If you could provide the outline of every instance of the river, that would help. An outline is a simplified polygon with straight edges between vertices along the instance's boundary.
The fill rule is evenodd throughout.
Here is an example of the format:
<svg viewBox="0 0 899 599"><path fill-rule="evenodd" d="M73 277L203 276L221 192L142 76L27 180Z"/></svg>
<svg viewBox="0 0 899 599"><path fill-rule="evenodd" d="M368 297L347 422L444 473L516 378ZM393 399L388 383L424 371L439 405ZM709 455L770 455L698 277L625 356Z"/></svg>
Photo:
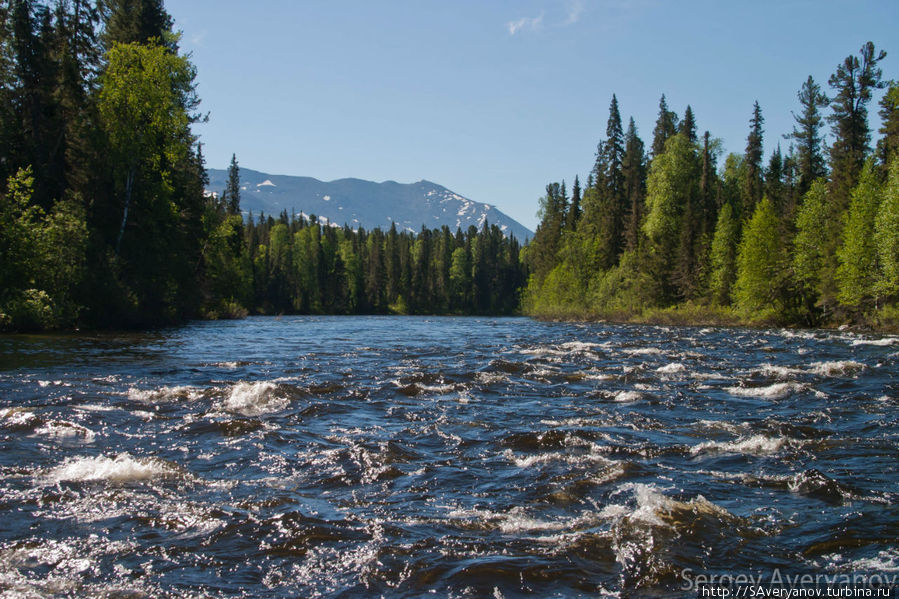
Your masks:
<svg viewBox="0 0 899 599"><path fill-rule="evenodd" d="M695 596L698 577L746 574L899 575L899 337L841 332L542 323L520 318L329 317L253 317L243 321L202 322L151 332L0 337L0 594L4 597L592 597Z"/></svg>

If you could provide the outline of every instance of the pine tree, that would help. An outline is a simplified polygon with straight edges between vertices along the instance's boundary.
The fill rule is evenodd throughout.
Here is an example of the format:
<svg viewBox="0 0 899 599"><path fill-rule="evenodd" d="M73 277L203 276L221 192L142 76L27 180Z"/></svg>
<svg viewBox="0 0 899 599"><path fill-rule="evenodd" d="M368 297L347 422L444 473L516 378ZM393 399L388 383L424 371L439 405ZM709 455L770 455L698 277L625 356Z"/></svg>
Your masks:
<svg viewBox="0 0 899 599"><path fill-rule="evenodd" d="M810 74L798 93L798 98L802 107L801 115L792 114L796 124L792 132L784 137L797 141L797 158L799 174L797 192L800 196L806 193L814 180L826 174L826 165L822 150L823 140L820 133L823 118L818 110L827 106L829 101Z"/></svg>
<svg viewBox="0 0 899 599"><path fill-rule="evenodd" d="M756 101L753 108L753 114L750 120L750 132L747 138L747 144L745 154L745 179L742 193L743 207L742 211L744 215L748 216L753 214L755 207L763 195L763 173L762 168L763 146L763 130L762 126L764 122L758 102Z"/></svg>
<svg viewBox="0 0 899 599"><path fill-rule="evenodd" d="M855 187L869 148L870 136L867 119L867 106L874 90L885 86L881 81L882 71L877 65L886 55L885 51L876 52L873 43L869 42L860 49L860 57L850 55L837 67L837 71L830 77L829 84L835 91L831 106L833 113L828 117L835 139L830 151L831 179L831 199L842 213L848 205L851 190Z"/></svg>

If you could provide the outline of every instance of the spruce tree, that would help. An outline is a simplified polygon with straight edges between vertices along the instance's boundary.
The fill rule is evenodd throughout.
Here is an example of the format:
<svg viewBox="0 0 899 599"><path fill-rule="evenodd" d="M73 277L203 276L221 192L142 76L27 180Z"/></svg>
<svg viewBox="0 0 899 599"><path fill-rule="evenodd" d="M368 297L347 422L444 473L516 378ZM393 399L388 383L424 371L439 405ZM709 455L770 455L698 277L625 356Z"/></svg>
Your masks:
<svg viewBox="0 0 899 599"><path fill-rule="evenodd" d="M802 109L799 115L793 113L793 117L796 122L792 132L784 136L795 141L797 145L797 158L799 174L797 192L800 196L806 193L814 180L826 174L826 164L822 151L823 140L820 132L823 118L819 111L828 105L828 99L810 74L798 93L798 98Z"/></svg>
<svg viewBox="0 0 899 599"><path fill-rule="evenodd" d="M753 108L753 114L750 120L750 132L747 138L747 144L745 154L745 179L742 192L743 207L742 212L747 217L753 214L755 207L763 195L763 173L762 168L763 146L763 130L762 126L764 122L758 102L756 101Z"/></svg>
<svg viewBox="0 0 899 599"><path fill-rule="evenodd" d="M576 231L581 215L581 189L578 176L576 174L574 181L572 191L572 195L569 208L565 220L565 227L568 231L572 232Z"/></svg>
<svg viewBox="0 0 899 599"><path fill-rule="evenodd" d="M641 223L643 218L646 187L646 162L643 142L638 135L634 119L630 118L628 128L625 134L625 152L622 165L627 208L624 225L624 242L626 251L636 251L639 244Z"/></svg>
<svg viewBox="0 0 899 599"><path fill-rule="evenodd" d="M660 97L659 108L659 112L653 133L652 156L654 158L664 152L666 141L677 133L678 125L678 118L675 112L668 110L667 102L664 94Z"/></svg>
<svg viewBox="0 0 899 599"><path fill-rule="evenodd" d="M105 29L103 39L108 50L114 42L145 44L154 39L161 45L173 52L178 52L177 39L172 31L173 20L164 8L163 0L101 0L100 4L105 22Z"/></svg>
<svg viewBox="0 0 899 599"><path fill-rule="evenodd" d="M679 126L678 132L685 133L691 142L696 143L698 139L697 134L695 118L691 106L689 105L685 109L684 117Z"/></svg>
<svg viewBox="0 0 899 599"><path fill-rule="evenodd" d="M225 201L227 210L229 214L240 214L240 186L240 173L238 163L236 158L236 154L232 154L232 159L228 171L228 178L225 191L223 195L223 200Z"/></svg>

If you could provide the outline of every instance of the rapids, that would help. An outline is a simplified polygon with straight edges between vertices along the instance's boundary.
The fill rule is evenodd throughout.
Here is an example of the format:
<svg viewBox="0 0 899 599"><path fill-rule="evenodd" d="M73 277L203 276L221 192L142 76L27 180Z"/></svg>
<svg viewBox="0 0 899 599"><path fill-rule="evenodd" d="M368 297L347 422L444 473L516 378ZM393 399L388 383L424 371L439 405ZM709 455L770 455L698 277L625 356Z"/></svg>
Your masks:
<svg viewBox="0 0 899 599"><path fill-rule="evenodd" d="M383 317L253 317L244 321L206 322L152 332L0 337L0 597L588 597L697 596L684 582L690 576L748 573L899 574L899 338L845 332L694 328L543 323L523 319Z"/></svg>

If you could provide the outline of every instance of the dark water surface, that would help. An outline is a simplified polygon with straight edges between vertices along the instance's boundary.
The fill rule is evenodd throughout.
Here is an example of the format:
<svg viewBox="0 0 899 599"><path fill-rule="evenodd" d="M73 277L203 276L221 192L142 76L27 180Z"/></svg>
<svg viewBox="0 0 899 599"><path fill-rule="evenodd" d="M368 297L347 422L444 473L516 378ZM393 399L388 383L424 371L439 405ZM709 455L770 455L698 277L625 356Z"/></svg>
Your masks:
<svg viewBox="0 0 899 599"><path fill-rule="evenodd" d="M298 317L203 323L152 333L0 338L0 594L4 597L508 597L695 596L688 584L696 575L799 573L899 575L899 338L834 332L553 324L520 319L340 317Z"/></svg>

